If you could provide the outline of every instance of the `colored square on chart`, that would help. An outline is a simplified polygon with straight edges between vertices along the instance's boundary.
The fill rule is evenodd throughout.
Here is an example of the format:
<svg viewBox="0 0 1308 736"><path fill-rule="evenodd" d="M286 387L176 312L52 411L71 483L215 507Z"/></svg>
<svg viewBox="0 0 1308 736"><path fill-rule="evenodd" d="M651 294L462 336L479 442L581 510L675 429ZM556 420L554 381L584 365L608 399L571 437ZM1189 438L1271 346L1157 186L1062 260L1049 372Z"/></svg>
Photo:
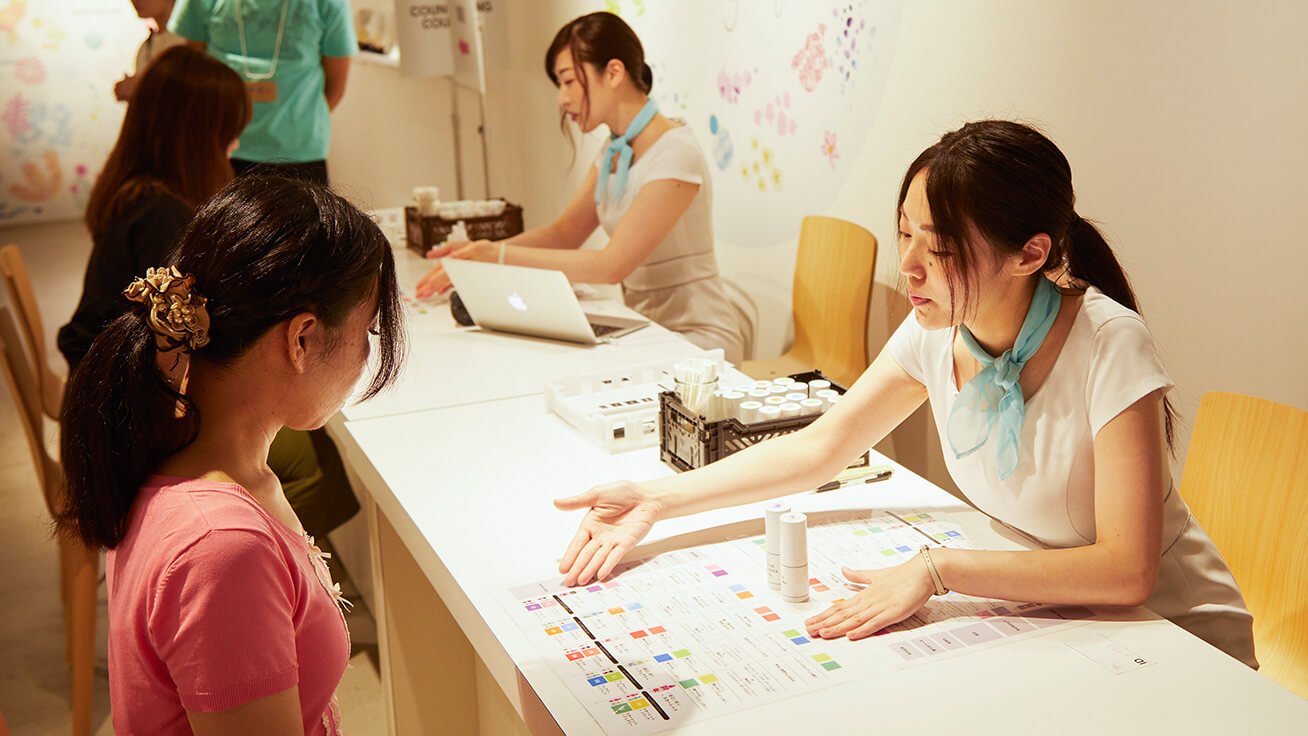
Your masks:
<svg viewBox="0 0 1308 736"><path fill-rule="evenodd" d="M620 703L611 707L615 714L621 714L632 711L632 707L626 703Z"/></svg>
<svg viewBox="0 0 1308 736"><path fill-rule="evenodd" d="M630 706L634 709L639 709L643 708L648 707L649 703L643 698L639 698L630 702Z"/></svg>
<svg viewBox="0 0 1308 736"><path fill-rule="evenodd" d="M605 675L606 680L610 682L618 681L623 679L623 675L617 672L613 672Z"/></svg>
<svg viewBox="0 0 1308 736"><path fill-rule="evenodd" d="M782 635L788 638L798 637L800 634L797 630L793 629L782 631Z"/></svg>
<svg viewBox="0 0 1308 736"><path fill-rule="evenodd" d="M736 592L740 592L746 589L744 585L740 584L734 584L728 587L730 591Z"/></svg>
<svg viewBox="0 0 1308 736"><path fill-rule="evenodd" d="M561 627L562 631L572 631L577 629L579 627L574 623L566 623Z"/></svg>
<svg viewBox="0 0 1308 736"><path fill-rule="evenodd" d="M764 538L759 538L761 539L757 539L753 540L755 544L761 546L765 546L766 544L766 539Z"/></svg>
<svg viewBox="0 0 1308 736"><path fill-rule="evenodd" d="M836 599L832 601L831 600L831 605L839 604L840 603L844 602L845 599Z"/></svg>
<svg viewBox="0 0 1308 736"><path fill-rule="evenodd" d="M933 637L923 636L912 639L912 641L917 648L929 655L934 655L942 653L945 651L944 647L938 644Z"/></svg>
<svg viewBox="0 0 1308 736"><path fill-rule="evenodd" d="M816 585L820 583L820 582L816 577L812 577L808 579L808 583L811 585Z"/></svg>
<svg viewBox="0 0 1308 736"><path fill-rule="evenodd" d="M624 608L620 607L614 607L607 609L609 613L615 615L620 614L624 612Z"/></svg>
<svg viewBox="0 0 1308 736"><path fill-rule="evenodd" d="M582 652L574 651L566 653L566 658L570 661L574 661L584 657L585 656Z"/></svg>
<svg viewBox="0 0 1308 736"><path fill-rule="evenodd" d="M531 604L525 607L527 611L539 610L542 606L539 604Z"/></svg>
<svg viewBox="0 0 1308 736"><path fill-rule="evenodd" d="M634 639L639 639L648 636L648 632L643 630L638 630L640 631L631 632L630 636Z"/></svg>
<svg viewBox="0 0 1308 736"><path fill-rule="evenodd" d="M917 520L919 517L915 515L905 515L902 517L903 521L911 523Z"/></svg>
<svg viewBox="0 0 1308 736"><path fill-rule="evenodd" d="M662 663L667 662L672 660L674 658L668 654L660 654L654 656L654 661Z"/></svg>
<svg viewBox="0 0 1308 736"><path fill-rule="evenodd" d="M946 531L946 536L951 537L959 537L960 533L956 531L948 531L947 533Z"/></svg>
<svg viewBox="0 0 1308 736"><path fill-rule="evenodd" d="M638 602L634 602L626 605L626 609L629 611L635 610L639 610L643 608L642 604Z"/></svg>
<svg viewBox="0 0 1308 736"><path fill-rule="evenodd" d="M558 605L554 600L548 600L541 603L541 607L550 607Z"/></svg>
<svg viewBox="0 0 1308 736"><path fill-rule="evenodd" d="M781 617L777 614L773 613L770 613L763 616L763 620L770 622L780 620Z"/></svg>
<svg viewBox="0 0 1308 736"><path fill-rule="evenodd" d="M868 535L868 531L864 530L856 530L852 533L857 536L866 536Z"/></svg>
<svg viewBox="0 0 1308 736"><path fill-rule="evenodd" d="M803 636L795 637L790 639L794 644L799 645L810 643L809 639Z"/></svg>
<svg viewBox="0 0 1308 736"><path fill-rule="evenodd" d="M1010 636L1035 630L1035 626L1021 618L1000 618L989 621L989 624L997 629L1006 636Z"/></svg>
<svg viewBox="0 0 1308 736"><path fill-rule="evenodd" d="M883 549L882 552L883 556L892 556L896 555L896 551L892 549Z"/></svg>
<svg viewBox="0 0 1308 736"><path fill-rule="evenodd" d="M753 597L753 594L747 591L743 592L737 593L738 598L743 600L744 599L748 599Z"/></svg>
<svg viewBox="0 0 1308 736"><path fill-rule="evenodd" d="M583 656L593 656L599 654L599 649L592 647L583 650Z"/></svg>
<svg viewBox="0 0 1308 736"><path fill-rule="evenodd" d="M939 541L943 541L947 540L947 536L942 533L937 533L932 536Z"/></svg>
<svg viewBox="0 0 1308 736"><path fill-rule="evenodd" d="M819 654L812 655L812 657L816 662L820 663L829 661L832 659L828 654L823 653Z"/></svg>
<svg viewBox="0 0 1308 736"><path fill-rule="evenodd" d="M728 574L728 572L724 570L719 569L712 572L715 577L719 577L724 576Z"/></svg>
<svg viewBox="0 0 1308 736"><path fill-rule="evenodd" d="M683 658L687 657L691 655L690 651L686 649L680 649L672 652L673 656L679 658Z"/></svg>
<svg viewBox="0 0 1308 736"><path fill-rule="evenodd" d="M617 587L619 583L615 581L611 581L609 582L605 582L603 585L604 588L609 588L609 589Z"/></svg>
<svg viewBox="0 0 1308 736"><path fill-rule="evenodd" d="M550 636L553 636L562 633L562 628L557 626L545 629L545 633Z"/></svg>
<svg viewBox="0 0 1308 736"><path fill-rule="evenodd" d="M648 629L650 634L661 634L666 633L665 628L661 626L655 626L657 627L652 627Z"/></svg>
<svg viewBox="0 0 1308 736"><path fill-rule="evenodd" d="M593 585L586 588L587 592L597 592L602 591L603 587L599 585Z"/></svg>
<svg viewBox="0 0 1308 736"><path fill-rule="evenodd" d="M602 676L595 676L588 679L587 682L592 686L598 686L606 683L607 679Z"/></svg>
<svg viewBox="0 0 1308 736"><path fill-rule="evenodd" d="M826 670L831 671L842 668L837 662L833 661L824 662L820 665Z"/></svg>
<svg viewBox="0 0 1308 736"><path fill-rule="evenodd" d="M1000 635L996 630L981 621L971 625L950 630L948 633L966 645L972 645L999 639Z"/></svg>
<svg viewBox="0 0 1308 736"><path fill-rule="evenodd" d="M722 569L719 565L713 564L715 565L708 565L705 569L712 571L720 570Z"/></svg>
<svg viewBox="0 0 1308 736"><path fill-rule="evenodd" d="M1011 615L1012 611L1008 608L1003 606L998 606L989 610L998 615Z"/></svg>
<svg viewBox="0 0 1308 736"><path fill-rule="evenodd" d="M714 682L717 682L719 678L712 674L708 674L706 675L702 675L699 679L702 684L710 684Z"/></svg>
<svg viewBox="0 0 1308 736"><path fill-rule="evenodd" d="M920 520L927 520L932 518L931 514L927 513L919 513L916 517Z"/></svg>
<svg viewBox="0 0 1308 736"><path fill-rule="evenodd" d="M925 656L917 649L907 642L900 642L891 646L891 649L905 660L914 660L919 659Z"/></svg>
<svg viewBox="0 0 1308 736"><path fill-rule="evenodd" d="M761 606L763 607L758 607L753 610L756 612L762 614L770 613L771 609L765 606Z"/></svg>
<svg viewBox="0 0 1308 736"><path fill-rule="evenodd" d="M692 678L686 680L680 681L679 684L685 689L689 689L695 687L700 683L696 680Z"/></svg>
<svg viewBox="0 0 1308 736"><path fill-rule="evenodd" d="M903 553L911 552L912 551L910 547L901 545L901 546L896 547L896 551Z"/></svg>
<svg viewBox="0 0 1308 736"><path fill-rule="evenodd" d="M884 530L880 527L871 527L867 530L872 533L883 533Z"/></svg>
<svg viewBox="0 0 1308 736"><path fill-rule="evenodd" d="M826 585L819 583L816 584L811 587L816 592L826 592L830 589Z"/></svg>

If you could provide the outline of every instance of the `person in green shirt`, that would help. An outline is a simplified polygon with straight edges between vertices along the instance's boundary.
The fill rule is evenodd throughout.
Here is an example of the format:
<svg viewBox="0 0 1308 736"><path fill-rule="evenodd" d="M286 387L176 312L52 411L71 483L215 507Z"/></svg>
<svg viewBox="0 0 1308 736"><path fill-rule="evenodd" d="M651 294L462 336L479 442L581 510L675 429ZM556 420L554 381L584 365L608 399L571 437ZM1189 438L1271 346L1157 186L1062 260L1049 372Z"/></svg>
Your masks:
<svg viewBox="0 0 1308 736"><path fill-rule="evenodd" d="M234 69L245 81L254 105L254 117L240 139L239 152L231 161L238 176L253 168L328 183L326 160L331 138L330 113L343 97L349 69L349 58L358 50L348 0L177 0L168 28Z"/></svg>

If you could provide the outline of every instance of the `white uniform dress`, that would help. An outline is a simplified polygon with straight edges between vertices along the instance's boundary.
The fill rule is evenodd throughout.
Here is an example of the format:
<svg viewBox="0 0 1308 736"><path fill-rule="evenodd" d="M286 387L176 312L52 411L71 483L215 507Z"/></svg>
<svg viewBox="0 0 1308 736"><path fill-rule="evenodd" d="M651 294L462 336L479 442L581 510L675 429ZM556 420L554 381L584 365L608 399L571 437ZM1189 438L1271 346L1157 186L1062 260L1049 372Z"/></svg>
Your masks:
<svg viewBox="0 0 1308 736"><path fill-rule="evenodd" d="M982 449L958 460L945 444L944 454L950 475L977 509L1052 548L1085 546L1096 541L1093 437L1110 421L1145 395L1173 386L1141 317L1091 286L1085 294L1066 341L1045 381L1028 400L1021 434L1019 466L1004 480L997 479L992 437ZM1164 504L1162 559L1155 588L1145 606L1250 666L1256 667L1252 634L1252 619L1229 569L1170 481ZM926 387L939 433L945 438L948 417L958 391L953 369L953 342L957 328L926 331L911 313L886 345L900 367Z"/></svg>
<svg viewBox="0 0 1308 736"><path fill-rule="evenodd" d="M642 187L647 183L660 180L677 180L700 185L697 195L660 244L622 282L625 304L704 349L724 348L726 359L738 365L743 358L743 340L739 324L720 278L715 254L712 221L712 185L708 164L691 129L683 124L664 133L630 166L626 186L620 198L604 197L597 209L601 225L610 238ZM616 176L610 175L608 182L610 192L615 188Z"/></svg>

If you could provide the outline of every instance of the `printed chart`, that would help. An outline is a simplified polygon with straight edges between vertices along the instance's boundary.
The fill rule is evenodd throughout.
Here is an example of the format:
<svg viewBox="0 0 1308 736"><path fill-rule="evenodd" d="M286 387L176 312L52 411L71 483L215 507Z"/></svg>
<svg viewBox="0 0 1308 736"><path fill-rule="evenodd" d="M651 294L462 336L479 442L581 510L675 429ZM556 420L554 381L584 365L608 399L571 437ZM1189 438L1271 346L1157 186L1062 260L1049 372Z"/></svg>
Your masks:
<svg viewBox="0 0 1308 736"><path fill-rule="evenodd" d="M810 640L802 624L805 618L854 593L840 574L840 565L861 569L890 567L914 558L920 546L972 548L959 526L926 513L901 514L860 512L809 526L810 604L790 605L765 584L765 541L761 535L672 552L623 564L614 578L585 587L565 588L558 579L514 587L504 599L511 616L607 734L650 733L853 680L938 661L1073 624L1092 615L1088 609L1011 603L952 594L931 600L918 614L862 642Z"/></svg>

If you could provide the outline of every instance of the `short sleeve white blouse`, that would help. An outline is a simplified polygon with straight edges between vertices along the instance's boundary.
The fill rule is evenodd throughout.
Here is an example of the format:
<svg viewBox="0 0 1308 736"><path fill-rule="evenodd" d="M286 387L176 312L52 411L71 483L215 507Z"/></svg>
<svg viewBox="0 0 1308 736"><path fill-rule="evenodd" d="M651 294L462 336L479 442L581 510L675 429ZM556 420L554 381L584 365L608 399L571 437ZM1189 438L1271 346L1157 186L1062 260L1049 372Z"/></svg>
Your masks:
<svg viewBox="0 0 1308 736"><path fill-rule="evenodd" d="M712 184L707 162L691 128L683 124L665 132L630 166L626 185L620 197L603 196L596 210L602 227L610 237L644 185L659 180L685 181L700 187L690 205L655 249L622 281L625 304L671 330L676 331L704 349L722 347L729 361L739 363L743 357L743 340L737 318L719 274L714 245L712 218ZM616 186L616 176L608 179L610 191ZM595 165L603 162L603 150Z"/></svg>
<svg viewBox="0 0 1308 736"><path fill-rule="evenodd" d="M950 475L971 504L983 512L1050 547L1064 548L1091 544L1096 540L1094 438L1105 425L1142 397L1174 387L1142 318L1092 286L1085 293L1067 338L1046 379L1027 401L1017 468L1004 481L997 478L994 449L987 447L958 459L945 443L944 456ZM1164 503L1163 565L1148 607L1254 667L1250 616L1230 571L1175 489L1170 486ZM948 417L958 392L954 370L953 345L957 328L927 331L910 314L886 346L902 370L926 387L937 428L944 439Z"/></svg>

